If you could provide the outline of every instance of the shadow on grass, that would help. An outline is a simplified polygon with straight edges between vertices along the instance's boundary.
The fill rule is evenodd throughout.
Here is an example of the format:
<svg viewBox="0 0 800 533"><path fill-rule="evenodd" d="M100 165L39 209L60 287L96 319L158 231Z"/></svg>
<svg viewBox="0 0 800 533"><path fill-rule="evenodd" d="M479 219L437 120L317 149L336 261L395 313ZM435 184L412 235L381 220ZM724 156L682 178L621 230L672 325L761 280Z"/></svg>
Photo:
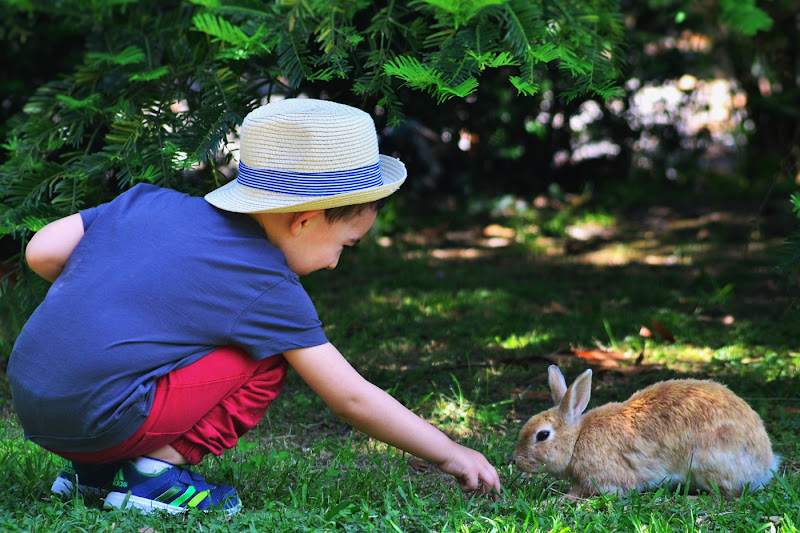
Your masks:
<svg viewBox="0 0 800 533"><path fill-rule="evenodd" d="M322 529L341 528L390 530L397 522L410 531L481 531L572 528L614 530L670 530L673 517L691 516L686 529L757 530L765 519L796 516L796 492L774 482L760 494L719 505L710 494L694 500L660 490L618 502L600 497L570 507L557 498L567 487L551 477L522 475L509 462L518 432L526 418L551 405L545 369L555 361L570 381L589 365L596 370L590 407L627 398L636 389L659 380L677 377L710 377L726 382L763 416L789 484L800 470L800 448L795 435L800 423L797 287L776 270L773 253L789 230L780 224L763 224L753 239L753 225L725 211L680 212L656 207L599 227L575 224L561 235L544 234L527 221L504 217L456 228L455 222L362 244L345 252L336 271L316 273L304 280L331 340L366 377L454 438L483 452L500 471L506 496L501 502L472 501L458 491L452 479L431 466L361 435L333 416L294 372L262 422L222 459L203 462L209 478L237 486L248 511L217 522L199 514L168 518L102 510L99 501L55 500L47 490L61 463L23 439L12 410L6 378L0 381L0 416L5 422L0 460L12 474L1 484L9 509L0 509L0 530L134 530L186 531L203 521L204 529Z"/></svg>
<svg viewBox="0 0 800 533"><path fill-rule="evenodd" d="M792 229L784 213L755 225L734 212L718 210L677 211L666 208L652 208L618 220L613 227L581 240L571 237L530 237L511 218L476 227L454 228L446 225L361 246L359 250L345 252L336 271L316 273L305 281L331 340L369 380L388 390L410 406L424 405L430 394L460 398L483 405L511 401L502 425L512 438L522 420L548 406L546 367L556 361L570 378L589 366L596 368L594 404L625 399L638 388L663 379L679 377L709 377L723 381L781 428L786 417L798 423L800 357L795 343L800 334L797 286L776 268L775 252ZM616 354L612 361L587 360L574 355L582 350ZM649 338L639 336L643 326L653 331ZM654 321L665 330L666 337L653 329Z"/></svg>

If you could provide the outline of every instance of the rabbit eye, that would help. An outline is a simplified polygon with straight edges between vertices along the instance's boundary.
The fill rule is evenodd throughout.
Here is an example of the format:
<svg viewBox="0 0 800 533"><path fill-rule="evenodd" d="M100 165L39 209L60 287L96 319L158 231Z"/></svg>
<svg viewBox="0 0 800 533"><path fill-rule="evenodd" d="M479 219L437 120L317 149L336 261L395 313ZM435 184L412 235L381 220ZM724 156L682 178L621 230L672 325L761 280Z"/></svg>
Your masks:
<svg viewBox="0 0 800 533"><path fill-rule="evenodd" d="M545 440L549 438L550 434L550 431L546 430L542 430L538 432L537 433L535 438L536 442L540 442Z"/></svg>

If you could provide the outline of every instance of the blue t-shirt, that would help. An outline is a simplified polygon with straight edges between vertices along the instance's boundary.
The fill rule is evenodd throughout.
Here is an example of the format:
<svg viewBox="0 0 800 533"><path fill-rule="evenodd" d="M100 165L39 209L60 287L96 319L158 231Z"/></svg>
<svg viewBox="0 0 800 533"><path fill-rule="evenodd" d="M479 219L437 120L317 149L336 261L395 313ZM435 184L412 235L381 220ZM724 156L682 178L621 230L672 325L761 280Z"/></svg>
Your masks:
<svg viewBox="0 0 800 533"><path fill-rule="evenodd" d="M224 344L241 347L258 360L293 349L320 345L327 342L314 306L280 250L270 244L261 228L250 216L217 210L203 199L149 185L138 185L109 203L81 212L85 233L44 300L26 324L16 342L7 367L14 403L27 438L43 446L60 451L79 452L101 451L122 442L138 429L150 411L156 378L194 362Z"/></svg>

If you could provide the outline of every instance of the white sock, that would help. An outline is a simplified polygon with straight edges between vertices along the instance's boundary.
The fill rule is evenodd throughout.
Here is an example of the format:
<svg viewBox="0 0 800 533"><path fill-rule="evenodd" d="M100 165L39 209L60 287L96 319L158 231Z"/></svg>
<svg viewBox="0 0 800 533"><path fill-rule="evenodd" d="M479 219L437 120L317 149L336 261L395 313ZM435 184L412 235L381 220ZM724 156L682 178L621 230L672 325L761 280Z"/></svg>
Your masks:
<svg viewBox="0 0 800 533"><path fill-rule="evenodd" d="M158 474L175 465L173 465L164 461L143 456L134 459L135 465L140 472L148 474Z"/></svg>

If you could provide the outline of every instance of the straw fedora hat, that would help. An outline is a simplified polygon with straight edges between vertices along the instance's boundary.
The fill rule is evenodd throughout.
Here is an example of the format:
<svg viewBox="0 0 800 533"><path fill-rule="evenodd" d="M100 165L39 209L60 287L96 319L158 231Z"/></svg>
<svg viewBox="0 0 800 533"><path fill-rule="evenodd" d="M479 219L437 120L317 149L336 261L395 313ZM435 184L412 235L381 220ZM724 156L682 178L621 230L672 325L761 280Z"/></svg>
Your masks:
<svg viewBox="0 0 800 533"><path fill-rule="evenodd" d="M314 99L286 99L262 106L249 113L242 124L239 172L235 180L207 194L205 198L209 203L223 210L240 213L305 211L371 202L385 197L397 190L406 178L406 168L398 159L379 154L375 126L370 114L356 108L334 102Z"/></svg>

